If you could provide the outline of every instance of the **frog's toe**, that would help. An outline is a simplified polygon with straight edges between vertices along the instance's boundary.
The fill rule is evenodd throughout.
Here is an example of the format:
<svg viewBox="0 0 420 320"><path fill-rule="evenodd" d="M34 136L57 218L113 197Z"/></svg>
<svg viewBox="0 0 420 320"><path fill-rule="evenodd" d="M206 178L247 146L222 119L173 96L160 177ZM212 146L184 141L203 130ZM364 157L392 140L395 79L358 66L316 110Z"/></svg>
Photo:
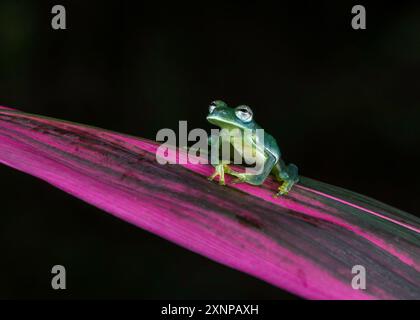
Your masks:
<svg viewBox="0 0 420 320"><path fill-rule="evenodd" d="M213 181L218 174L217 172L214 173L210 176L206 178L210 181Z"/></svg>
<svg viewBox="0 0 420 320"><path fill-rule="evenodd" d="M225 185L225 181L223 177L222 179L222 176L218 174L215 174L207 178L210 181L214 181L214 180L218 175L219 177L218 181L219 185Z"/></svg>
<svg viewBox="0 0 420 320"><path fill-rule="evenodd" d="M223 165L217 165L215 168L214 172L209 178L208 176L208 180L212 181L217 177L219 177L218 182L221 185L225 185L225 181Z"/></svg>
<svg viewBox="0 0 420 320"><path fill-rule="evenodd" d="M275 197L284 196L282 195L287 195L288 191L289 190L284 190L280 188L279 187L279 191L275 194Z"/></svg>
<svg viewBox="0 0 420 320"><path fill-rule="evenodd" d="M275 194L274 195L275 199L276 198L280 196L283 196L288 194L288 191L281 190Z"/></svg>
<svg viewBox="0 0 420 320"><path fill-rule="evenodd" d="M279 190L276 195L276 196L280 196L287 195L290 190L294 184L296 182L292 181L286 181L277 189Z"/></svg>

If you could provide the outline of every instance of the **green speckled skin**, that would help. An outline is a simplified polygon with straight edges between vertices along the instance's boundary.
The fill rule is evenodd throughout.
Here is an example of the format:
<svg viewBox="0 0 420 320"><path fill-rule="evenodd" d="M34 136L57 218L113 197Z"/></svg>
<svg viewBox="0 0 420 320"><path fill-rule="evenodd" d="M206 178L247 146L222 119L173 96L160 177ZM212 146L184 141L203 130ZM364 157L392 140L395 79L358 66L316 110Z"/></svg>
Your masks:
<svg viewBox="0 0 420 320"><path fill-rule="evenodd" d="M262 184L270 173L273 174L280 183L278 195L282 195L287 194L295 183L298 182L298 168L293 163L286 166L281 157L281 153L276 141L272 136L264 131L264 143L259 143L257 135L253 135L247 138L247 135L242 134L242 140L244 148L251 148L255 151L256 157L260 157L264 160L263 171L257 174L243 173L236 172L229 168L228 163L224 162L217 164L213 164L215 168L215 173L208 179L212 180L219 175L219 184L225 184L224 173L237 177L236 182L244 182L256 185ZM231 108L223 101L217 100L210 104L207 120L211 123L223 129L231 130L238 129L243 133L246 129L254 130L262 129L253 119L252 112L250 108L246 106L239 106L235 108ZM209 143L214 143L214 136Z"/></svg>

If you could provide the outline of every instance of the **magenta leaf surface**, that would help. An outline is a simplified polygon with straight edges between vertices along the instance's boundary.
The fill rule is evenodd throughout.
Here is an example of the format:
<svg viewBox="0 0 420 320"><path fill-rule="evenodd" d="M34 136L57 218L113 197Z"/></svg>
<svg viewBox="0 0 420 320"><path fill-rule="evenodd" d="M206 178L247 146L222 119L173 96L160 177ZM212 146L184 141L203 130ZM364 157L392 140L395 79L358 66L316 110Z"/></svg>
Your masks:
<svg viewBox="0 0 420 320"><path fill-rule="evenodd" d="M37 177L109 213L211 259L259 278L302 297L313 299L420 299L420 223L418 218L370 198L333 186L303 177L287 196L276 198L272 196L276 189L276 183L270 178L261 187L242 184L230 184L231 178L227 178L228 186L221 186L206 179L212 172L212 166L203 164L161 165L156 161L155 153L158 146L155 142L97 128L29 114L0 106L0 162L4 164ZM366 268L366 290L352 289L352 269L356 264ZM184 151L178 150L178 158L186 156Z"/></svg>

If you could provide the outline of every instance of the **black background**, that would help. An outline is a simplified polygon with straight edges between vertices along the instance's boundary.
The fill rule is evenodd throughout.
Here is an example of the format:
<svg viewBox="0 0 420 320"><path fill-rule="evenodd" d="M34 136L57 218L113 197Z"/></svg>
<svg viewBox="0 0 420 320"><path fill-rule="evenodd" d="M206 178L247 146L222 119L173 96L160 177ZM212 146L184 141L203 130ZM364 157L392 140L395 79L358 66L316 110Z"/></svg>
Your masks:
<svg viewBox="0 0 420 320"><path fill-rule="evenodd" d="M188 120L189 128L212 128L205 120L209 101L223 98L229 105L248 104L253 108L257 122L277 139L286 161L298 164L301 174L367 195L418 216L420 111L420 6L414 2L372 3L363 1L367 12L367 29L356 31L351 28L351 7L357 3L349 1L323 1L287 3L251 2L148 3L129 1L15 1L1 0L0 5L0 104L25 111L89 124L150 139L162 128L177 129L179 120ZM1 165L0 278L0 298L208 298L294 299L294 296L251 277L215 263L117 219L29 176ZM67 291L55 291L50 288L51 266L62 263L67 269ZM51 9L54 4L63 4L67 11L67 30L52 30L51 25Z"/></svg>

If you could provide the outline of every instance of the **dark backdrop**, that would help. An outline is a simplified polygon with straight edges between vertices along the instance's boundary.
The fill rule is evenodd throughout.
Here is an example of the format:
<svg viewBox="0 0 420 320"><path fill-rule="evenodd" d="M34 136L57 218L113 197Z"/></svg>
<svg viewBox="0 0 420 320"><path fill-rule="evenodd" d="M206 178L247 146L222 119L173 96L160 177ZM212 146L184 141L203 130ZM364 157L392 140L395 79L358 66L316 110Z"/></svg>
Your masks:
<svg viewBox="0 0 420 320"><path fill-rule="evenodd" d="M367 30L355 31L350 26L352 1L321 1L293 4L223 2L175 3L145 3L130 1L15 1L1 0L0 5L0 104L31 112L88 124L152 139L160 128L177 128L179 120L188 120L189 128L211 128L205 119L208 102L217 98L226 100L231 105L248 104L253 108L257 121L278 140L286 160L298 164L303 175L368 195L414 214L418 214L420 89L420 6L412 2L373 4L363 1L367 11ZM291 295L251 277L215 263L117 219L29 176L1 165L0 276L0 298L40 297L219 298L296 298ZM69 290L58 292L50 289L51 266L62 263L67 269ZM63 4L67 10L67 31L56 31L50 27L53 4Z"/></svg>

